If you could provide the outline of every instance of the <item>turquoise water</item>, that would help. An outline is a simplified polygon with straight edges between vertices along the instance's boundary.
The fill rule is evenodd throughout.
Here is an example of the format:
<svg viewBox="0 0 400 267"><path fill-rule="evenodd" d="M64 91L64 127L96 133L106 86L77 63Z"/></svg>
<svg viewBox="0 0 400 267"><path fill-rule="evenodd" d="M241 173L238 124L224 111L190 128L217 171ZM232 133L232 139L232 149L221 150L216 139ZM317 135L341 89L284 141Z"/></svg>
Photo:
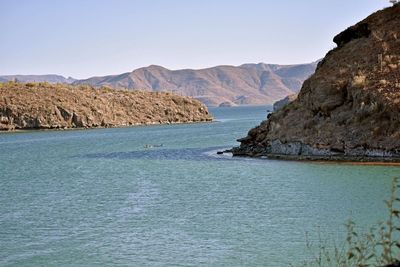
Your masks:
<svg viewBox="0 0 400 267"><path fill-rule="evenodd" d="M307 257L305 236L307 232L313 240L318 232L328 238L341 239L345 231L343 224L351 217L359 225L365 227L385 218L386 212L383 200L388 197L392 177L400 174L399 167L363 166L233 158L225 155L217 156L215 151L237 145L236 139L244 136L251 127L257 125L265 116L266 108L256 107L210 109L219 122L202 124L154 126L114 129L102 129L82 131L58 131L0 134L0 266L286 266L290 263L296 264ZM146 144L156 145L145 149Z"/></svg>

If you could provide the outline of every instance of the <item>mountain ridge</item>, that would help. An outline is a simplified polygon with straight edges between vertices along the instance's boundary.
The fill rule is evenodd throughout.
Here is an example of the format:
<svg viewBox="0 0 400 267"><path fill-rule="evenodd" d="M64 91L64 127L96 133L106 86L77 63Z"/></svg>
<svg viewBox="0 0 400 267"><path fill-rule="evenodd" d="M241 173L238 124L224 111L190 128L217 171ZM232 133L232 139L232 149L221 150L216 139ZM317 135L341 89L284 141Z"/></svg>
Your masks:
<svg viewBox="0 0 400 267"><path fill-rule="evenodd" d="M45 75L6 75L0 76L0 82L12 81L61 83L78 85L87 84L96 87L124 88L132 90L161 91L174 93L195 98L210 106L217 106L223 103L229 105L267 105L299 91L302 84L315 70L318 61L309 63L286 65L259 63L248 63L237 66L229 65L221 65L199 69L191 69L191 68L172 70L159 65L151 65L120 74L101 76L95 76L85 79L66 78L60 75L49 74Z"/></svg>
<svg viewBox="0 0 400 267"><path fill-rule="evenodd" d="M243 64L238 66L224 65L200 69L187 69L171 70L159 65L152 65L136 69L130 72L115 75L99 76L75 81L73 84L87 84L97 87L106 86L116 88L139 89L151 91L168 91L195 98L210 106L216 106L222 103L230 103L238 105L259 105L272 104L276 101L290 94L297 93L300 89L301 85L305 79L309 77L315 70L317 62L313 63L286 65L259 63L255 64L251 63Z"/></svg>
<svg viewBox="0 0 400 267"><path fill-rule="evenodd" d="M61 75L54 74L34 75L21 75L17 74L19 75L1 75L0 78L0 82L14 81L25 82L39 82L60 83L65 83L67 84L72 83L77 80L69 76L68 78L67 78Z"/></svg>

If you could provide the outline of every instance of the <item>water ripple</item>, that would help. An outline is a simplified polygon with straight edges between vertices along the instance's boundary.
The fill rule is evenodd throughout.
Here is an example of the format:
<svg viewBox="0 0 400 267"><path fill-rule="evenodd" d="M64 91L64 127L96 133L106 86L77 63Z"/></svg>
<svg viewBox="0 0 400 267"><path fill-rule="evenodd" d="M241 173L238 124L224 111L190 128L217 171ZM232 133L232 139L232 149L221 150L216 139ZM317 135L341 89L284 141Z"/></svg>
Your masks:
<svg viewBox="0 0 400 267"><path fill-rule="evenodd" d="M251 159L239 158L233 158L231 154L217 155L217 151L228 149L225 147L210 147L208 148L196 148L174 149L157 149L137 150L124 152L96 153L91 153L82 155L77 157L92 159L113 159L126 160L135 159L158 160L203 160L201 161L210 160L220 160L224 161L231 160L238 160L242 161Z"/></svg>

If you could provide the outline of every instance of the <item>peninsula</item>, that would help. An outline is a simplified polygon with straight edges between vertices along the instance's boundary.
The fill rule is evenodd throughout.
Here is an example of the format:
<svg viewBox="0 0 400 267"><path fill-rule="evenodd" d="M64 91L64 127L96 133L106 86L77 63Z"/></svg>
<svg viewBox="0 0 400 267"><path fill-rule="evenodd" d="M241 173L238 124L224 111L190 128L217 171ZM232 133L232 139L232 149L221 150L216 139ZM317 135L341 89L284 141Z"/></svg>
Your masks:
<svg viewBox="0 0 400 267"><path fill-rule="evenodd" d="M246 138L239 139L242 145L233 149L233 154L237 156L265 156L274 158L361 161L400 161L400 4L377 12L339 34L333 40L338 46L329 52L323 60L318 64L315 74L305 81L296 100L288 104L270 115L268 120L264 121L258 126L250 130Z"/></svg>
<svg viewBox="0 0 400 267"><path fill-rule="evenodd" d="M168 93L120 90L105 88L96 89L90 86L84 85L75 86L63 84L0 82L0 130L37 129L57 129L80 128L115 127L154 124L186 123L211 121L212 117L209 113L207 107L197 100Z"/></svg>

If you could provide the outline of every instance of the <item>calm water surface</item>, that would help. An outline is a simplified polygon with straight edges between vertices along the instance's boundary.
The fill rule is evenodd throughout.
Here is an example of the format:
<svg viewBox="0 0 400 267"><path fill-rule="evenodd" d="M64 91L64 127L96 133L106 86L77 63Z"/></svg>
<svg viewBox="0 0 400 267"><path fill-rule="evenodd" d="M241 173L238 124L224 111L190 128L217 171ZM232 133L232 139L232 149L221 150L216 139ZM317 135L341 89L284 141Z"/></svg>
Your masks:
<svg viewBox="0 0 400 267"><path fill-rule="evenodd" d="M251 127L256 125L265 117L266 109L261 107L210 109L219 122L202 124L157 126L79 131L59 131L0 134L0 266L263 266L286 266L290 263L297 264L306 257L306 232L314 240L318 232L328 239L341 239L345 231L343 225L351 216L362 228L384 219L386 212L383 200L388 197L392 177L400 174L400 169L395 167L310 163L234 158L216 155L216 151L236 145L236 139L244 136ZM155 146L145 148L146 144Z"/></svg>

